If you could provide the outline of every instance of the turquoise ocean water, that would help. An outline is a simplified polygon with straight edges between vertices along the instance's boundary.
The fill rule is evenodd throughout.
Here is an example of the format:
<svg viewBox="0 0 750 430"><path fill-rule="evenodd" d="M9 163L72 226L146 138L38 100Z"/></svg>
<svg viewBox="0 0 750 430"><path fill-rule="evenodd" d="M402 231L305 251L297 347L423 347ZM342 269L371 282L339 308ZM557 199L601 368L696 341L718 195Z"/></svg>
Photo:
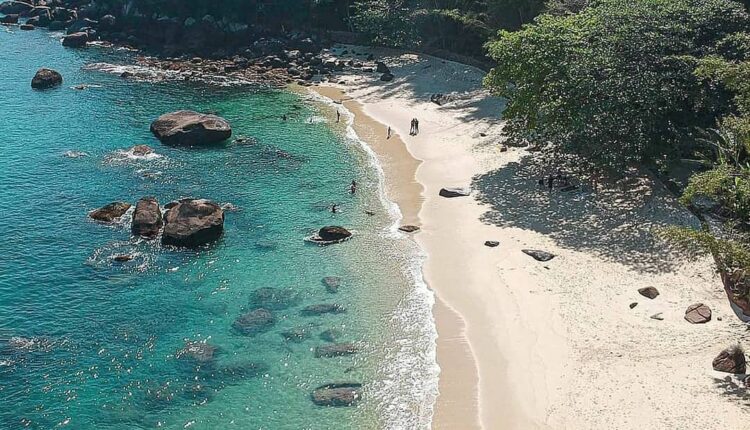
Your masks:
<svg viewBox="0 0 750 430"><path fill-rule="evenodd" d="M419 277L420 252L409 238L394 231L398 211L383 198L379 171L367 149L355 137L345 121L335 124L334 107L303 92L170 81L149 82L129 80L88 67L95 62L127 67L134 54L107 48L72 50L61 47L58 35L43 31L26 32L0 26L0 199L3 203L0 242L0 428L143 429L239 429L420 428L428 426L436 384L431 296ZM87 219L88 211L118 199L133 203L143 196L155 196L162 205L182 197L210 198L237 208L226 213L225 235L215 246L195 251L164 249L157 243L132 239L127 222L109 227ZM179 108L215 112L231 121L237 141L206 148L177 148L160 145L148 131L149 123L159 115ZM258 307L255 290L274 287L286 300L271 304L277 321L270 331L246 337L232 330L232 322L244 311ZM312 405L309 391L328 382L363 382L365 399L353 408L325 408ZM343 225L356 232L352 241L321 248L302 240L321 225ZM327 342L319 335L331 329L342 342L357 342L360 353L338 358L316 358L312 349ZM32 91L29 81L38 67L52 67L64 75L64 86L48 91ZM188 341L205 342L218 348L213 360L202 365L176 356ZM335 302L348 308L344 314L307 317L299 314L304 305ZM132 157L126 149L144 143L155 149L156 156ZM330 293L320 280L328 275L342 278L338 293ZM284 339L283 331L301 328L308 336L298 343ZM112 262L113 255L133 252L137 258L127 263ZM348 194L348 183L355 178L360 185L356 196ZM338 202L341 213L331 214L327 207ZM82 91L71 88L77 84L90 85Z"/></svg>

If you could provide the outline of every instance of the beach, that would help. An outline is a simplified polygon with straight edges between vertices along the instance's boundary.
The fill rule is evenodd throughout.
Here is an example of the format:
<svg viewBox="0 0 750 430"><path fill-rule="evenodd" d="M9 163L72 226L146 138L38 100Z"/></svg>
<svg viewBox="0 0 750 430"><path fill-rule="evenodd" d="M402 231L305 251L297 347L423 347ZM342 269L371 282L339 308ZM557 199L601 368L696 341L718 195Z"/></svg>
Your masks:
<svg viewBox="0 0 750 430"><path fill-rule="evenodd" d="M382 83L375 74L349 74L313 89L340 103L355 115L354 130L372 147L384 169L387 196L401 207L403 223L422 227L413 237L427 255L422 274L437 298L433 312L438 330L437 359L441 371L432 427L437 429L630 428L670 429L741 428L750 416L742 397L741 380L712 370L711 361L723 348L748 341L747 328L734 316L710 259L688 260L672 251L653 234L666 225L696 225L697 221L660 183L641 173L621 182L604 182L597 192L547 190L537 186L537 179L556 170L525 149L503 146L502 102L482 90L482 70L428 56L366 48L387 63L396 79ZM713 313L711 322L699 326L684 320L685 308L695 303L706 303ZM438 195L442 187L472 187L472 196L446 199ZM521 250L543 250L556 255L551 261L539 262ZM643 287L657 287L660 295L652 300L637 293ZM409 121L418 117L420 134L409 135ZM442 105L429 101L432 94L443 94ZM484 246L485 241L499 241L498 248ZM386 139L389 125L395 134Z"/></svg>

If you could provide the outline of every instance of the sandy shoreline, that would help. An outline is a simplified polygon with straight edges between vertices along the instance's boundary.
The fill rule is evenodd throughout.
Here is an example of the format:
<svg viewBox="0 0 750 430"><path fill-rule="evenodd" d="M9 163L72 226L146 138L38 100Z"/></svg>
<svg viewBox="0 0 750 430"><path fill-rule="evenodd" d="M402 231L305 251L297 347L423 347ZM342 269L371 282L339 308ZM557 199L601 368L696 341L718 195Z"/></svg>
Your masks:
<svg viewBox="0 0 750 430"><path fill-rule="evenodd" d="M547 192L536 188L535 181L551 167L537 164L525 150L512 148L502 153L501 102L481 91L482 71L439 59L384 50L378 51L397 76L390 84L378 81L376 76L345 76L338 85L315 87L316 92L343 103L355 116L354 130L374 149L385 171L387 196L401 207L405 224L418 224L423 229L413 237L428 254L423 270L425 279L438 298L434 312L438 331L439 394L432 428L454 429L615 428L738 428L750 418L750 412L730 389L739 383L711 370L711 360L722 348L748 339L747 329L734 317L709 260L690 262L677 258L652 238L651 230L662 225L696 222L664 189L639 177L627 184L613 184L600 194ZM688 324L682 317L686 306L699 301L711 306L715 320L701 326ZM440 187L473 186L473 197L448 199L437 196ZM551 262L539 263L520 251L531 247L557 254ZM656 286L662 294L653 301L638 295L638 287ZM430 94L447 93L452 99L441 107L429 101ZM409 137L409 119L419 117L421 134ZM499 240L499 248L484 247L484 240ZM386 125L390 125L397 135L386 141Z"/></svg>

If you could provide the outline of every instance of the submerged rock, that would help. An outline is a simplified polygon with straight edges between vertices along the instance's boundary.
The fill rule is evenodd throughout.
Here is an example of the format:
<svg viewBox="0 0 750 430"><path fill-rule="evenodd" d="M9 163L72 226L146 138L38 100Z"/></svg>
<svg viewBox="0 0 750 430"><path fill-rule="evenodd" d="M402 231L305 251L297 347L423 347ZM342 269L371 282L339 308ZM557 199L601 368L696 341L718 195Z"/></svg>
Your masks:
<svg viewBox="0 0 750 430"><path fill-rule="evenodd" d="M343 306L338 304L314 304L306 307L302 309L301 314L304 316L316 316L330 313L335 314L345 313L347 309Z"/></svg>
<svg viewBox="0 0 750 430"><path fill-rule="evenodd" d="M98 209L89 212L89 217L95 220L103 222L113 222L121 217L133 206L129 203L119 201L110 203Z"/></svg>
<svg viewBox="0 0 750 430"><path fill-rule="evenodd" d="M158 203L156 199L152 197L144 197L137 202L132 221L131 230L134 235L150 239L155 238L161 228L163 223L161 211Z"/></svg>
<svg viewBox="0 0 750 430"><path fill-rule="evenodd" d="M187 341L185 347L179 350L175 355L176 359L191 360L200 364L205 364L213 361L218 350L216 346L203 342Z"/></svg>
<svg viewBox="0 0 750 430"><path fill-rule="evenodd" d="M712 361L713 370L735 374L746 374L746 359L743 351L738 345L724 350Z"/></svg>
<svg viewBox="0 0 750 430"><path fill-rule="evenodd" d="M525 249L521 251L530 256L536 260L542 262L549 261L555 257L555 255L545 251Z"/></svg>
<svg viewBox="0 0 750 430"><path fill-rule="evenodd" d="M146 145L135 145L128 151L130 152L135 156L145 156L150 154L154 152L152 148Z"/></svg>
<svg viewBox="0 0 750 430"><path fill-rule="evenodd" d="M688 307L685 313L685 320L693 324L701 324L709 322L711 319L712 313L709 307L702 303L697 303Z"/></svg>
<svg viewBox="0 0 750 430"><path fill-rule="evenodd" d="M298 326L281 332L282 337L287 341L299 343L309 338L311 334L313 328L310 326Z"/></svg>
<svg viewBox="0 0 750 430"><path fill-rule="evenodd" d="M352 343L335 343L333 344L320 346L316 347L314 353L315 357L320 358L327 358L343 356L350 355L357 353L359 349L356 344Z"/></svg>
<svg viewBox="0 0 750 430"><path fill-rule="evenodd" d="M164 215L164 231L162 237L162 243L168 245L194 247L206 244L219 238L223 231L224 213L220 206L214 202L203 199L183 199L177 202L170 203Z"/></svg>
<svg viewBox="0 0 750 430"><path fill-rule="evenodd" d="M314 404L321 406L331 406L335 407L342 406L352 406L362 398L361 390L362 384L358 383L333 383L317 387L311 394L311 398Z"/></svg>
<svg viewBox="0 0 750 430"><path fill-rule="evenodd" d="M254 307L259 308L263 308L271 310L282 310L290 307L296 305L299 300L298 296L294 290L266 287L255 290L251 293L250 300L250 304Z"/></svg>
<svg viewBox="0 0 750 430"><path fill-rule="evenodd" d="M322 279L323 284L326 286L326 290L330 293L337 293L341 282L341 279L338 277L326 277Z"/></svg>
<svg viewBox="0 0 750 430"><path fill-rule="evenodd" d="M230 124L224 119L215 115L203 114L193 111L183 110L162 115L152 123L150 128L153 134L163 143L173 145L194 145L218 143L231 137L232 131Z"/></svg>
<svg viewBox="0 0 750 430"><path fill-rule="evenodd" d="M46 89L61 85L63 81L62 75L58 72L52 69L42 68L37 71L31 82L31 87L35 89Z"/></svg>
<svg viewBox="0 0 750 430"><path fill-rule="evenodd" d="M266 309L260 308L243 314L234 321L232 327L243 335L254 335L266 331L272 327L275 322L275 319L272 313Z"/></svg>
<svg viewBox="0 0 750 430"><path fill-rule="evenodd" d="M333 328L332 329L328 329L322 332L319 337L323 340L327 342L334 342L340 338L342 334L341 330Z"/></svg>

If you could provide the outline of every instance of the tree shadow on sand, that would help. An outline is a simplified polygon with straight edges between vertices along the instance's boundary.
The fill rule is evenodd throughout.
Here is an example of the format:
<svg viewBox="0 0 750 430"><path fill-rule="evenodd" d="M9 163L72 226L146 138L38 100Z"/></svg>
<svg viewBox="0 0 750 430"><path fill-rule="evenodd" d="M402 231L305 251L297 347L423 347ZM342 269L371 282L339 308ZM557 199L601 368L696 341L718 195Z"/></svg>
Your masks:
<svg viewBox="0 0 750 430"><path fill-rule="evenodd" d="M668 272L675 268L681 261L677 254L654 235L656 229L670 225L697 226L697 220L679 205L671 195L659 184L655 184L645 176L629 178L594 194L586 184L574 191L562 192L556 187L551 191L538 185L538 179L555 172L550 167L545 167L539 159L526 155L517 162L511 162L496 170L475 177L472 186L478 193L478 200L489 207L480 219L485 223L505 227L514 227L537 232L553 239L558 246L573 250L591 252L603 259L623 264L635 270L652 273Z"/></svg>

